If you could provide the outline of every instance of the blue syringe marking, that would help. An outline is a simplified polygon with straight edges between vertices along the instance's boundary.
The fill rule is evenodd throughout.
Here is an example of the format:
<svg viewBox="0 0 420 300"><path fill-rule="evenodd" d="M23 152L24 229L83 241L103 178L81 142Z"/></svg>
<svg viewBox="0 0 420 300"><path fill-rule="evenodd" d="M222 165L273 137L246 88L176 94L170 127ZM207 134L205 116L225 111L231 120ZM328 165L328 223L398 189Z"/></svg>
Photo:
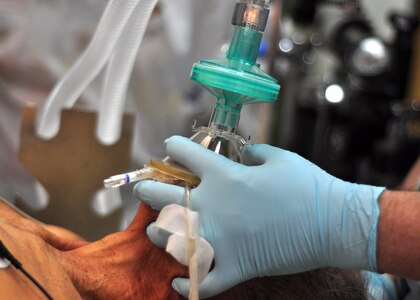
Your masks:
<svg viewBox="0 0 420 300"><path fill-rule="evenodd" d="M125 175L127 185L129 182L130 184L130 177L127 173Z"/></svg>

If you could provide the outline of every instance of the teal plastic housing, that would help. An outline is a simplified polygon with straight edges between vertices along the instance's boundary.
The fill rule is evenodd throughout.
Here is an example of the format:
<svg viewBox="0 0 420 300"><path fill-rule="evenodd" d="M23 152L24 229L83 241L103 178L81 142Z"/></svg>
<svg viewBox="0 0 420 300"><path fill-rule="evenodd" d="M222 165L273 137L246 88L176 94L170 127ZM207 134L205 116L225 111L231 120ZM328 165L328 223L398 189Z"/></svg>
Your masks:
<svg viewBox="0 0 420 300"><path fill-rule="evenodd" d="M267 102L275 102L277 98L280 88L276 80L261 70L256 62L258 55L263 33L246 27L236 26L234 32L226 58L213 60L202 60L192 66L191 79L201 84L211 93L216 96L217 102L210 123L217 126L222 127L229 131L235 129L239 120L241 109L243 105L247 104Z"/></svg>

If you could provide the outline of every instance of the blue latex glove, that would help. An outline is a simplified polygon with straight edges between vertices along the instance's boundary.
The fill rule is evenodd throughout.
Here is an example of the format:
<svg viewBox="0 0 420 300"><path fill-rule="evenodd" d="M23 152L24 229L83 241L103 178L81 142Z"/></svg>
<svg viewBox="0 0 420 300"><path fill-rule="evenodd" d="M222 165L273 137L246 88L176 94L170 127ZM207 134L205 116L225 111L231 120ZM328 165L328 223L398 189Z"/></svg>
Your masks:
<svg viewBox="0 0 420 300"><path fill-rule="evenodd" d="M244 160L248 166L236 163L182 137L172 137L165 142L167 154L188 168L201 178L201 184L191 192L192 209L200 213L200 235L212 245L215 251L215 263L214 268L200 285L200 297L208 297L219 293L243 281L256 277L296 273L327 266L342 268L376 270L376 229L379 213L377 200L384 188L348 183L331 176L310 162L293 153L266 145L246 146L243 151ZM145 181L137 184L134 189L136 196L154 209L159 209L171 203L182 204L183 188L152 181ZM173 287L184 296L188 295L188 279L176 278L173 282ZM161 247L163 238L152 224L148 229L149 238Z"/></svg>
<svg viewBox="0 0 420 300"><path fill-rule="evenodd" d="M392 275L386 274L380 274L369 272L363 272L364 277L367 283L367 292L369 296L370 294L371 299L393 300L397 300L398 298L397 288L394 282Z"/></svg>

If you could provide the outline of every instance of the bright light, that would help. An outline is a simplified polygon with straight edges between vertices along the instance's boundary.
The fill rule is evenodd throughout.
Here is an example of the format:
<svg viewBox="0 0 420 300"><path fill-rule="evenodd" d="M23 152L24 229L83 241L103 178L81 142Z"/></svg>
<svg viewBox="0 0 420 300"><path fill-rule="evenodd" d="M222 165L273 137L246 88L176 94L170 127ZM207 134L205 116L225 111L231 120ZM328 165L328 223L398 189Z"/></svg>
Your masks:
<svg viewBox="0 0 420 300"><path fill-rule="evenodd" d="M384 44L377 38L367 38L362 41L360 45L360 49L367 53L371 54L373 58L382 58L387 55L386 54L386 50Z"/></svg>
<svg viewBox="0 0 420 300"><path fill-rule="evenodd" d="M339 103L343 101L345 96L343 88L340 86L335 84L333 85L328 86L325 92L325 97L328 102L333 103Z"/></svg>
<svg viewBox="0 0 420 300"><path fill-rule="evenodd" d="M243 22L248 25L254 25L258 23L259 21L259 9L256 7L249 7L244 13Z"/></svg>
<svg viewBox="0 0 420 300"><path fill-rule="evenodd" d="M279 43L279 49L285 53L289 53L293 51L294 47L293 41L290 39L286 38L282 38Z"/></svg>

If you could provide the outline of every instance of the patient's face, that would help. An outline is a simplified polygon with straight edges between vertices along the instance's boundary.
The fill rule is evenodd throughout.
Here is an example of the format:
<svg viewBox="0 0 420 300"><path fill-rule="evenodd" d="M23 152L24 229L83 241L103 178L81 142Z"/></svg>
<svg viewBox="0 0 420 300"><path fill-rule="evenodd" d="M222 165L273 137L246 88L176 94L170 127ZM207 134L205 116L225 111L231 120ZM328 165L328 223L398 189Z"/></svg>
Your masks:
<svg viewBox="0 0 420 300"><path fill-rule="evenodd" d="M43 225L24 217L0 201L0 238L27 270L57 299L182 299L171 287L171 282L174 277L187 275L187 269L179 264L163 250L153 246L146 236L145 230L148 224L157 217L157 213L144 206L141 207L132 223L126 230L112 234L96 242L88 243L73 233L60 228ZM214 298L216 299L365 299L365 289L361 276L356 273L324 269L297 275L255 279L239 285ZM0 299L26 299L36 296L43 297L37 289L14 268L0 270Z"/></svg>
<svg viewBox="0 0 420 300"><path fill-rule="evenodd" d="M145 207L140 210L131 224L125 231L115 233L93 243L88 243L69 231L54 227L48 227L23 217L14 210L0 202L0 238L16 257L27 267L29 272L57 299L75 299L75 294L79 294L81 298L94 299L182 299L171 287L171 282L174 277L187 275L186 269L174 260L162 250L152 245L147 236L145 230L148 225L158 214ZM28 287L25 294L21 295L20 299L33 294L34 290L27 280L14 280L18 272L11 268L4 270L0 270L0 282L2 277L10 277L10 285L20 289L22 283ZM4 292L3 285L0 289L0 299ZM57 280L63 284L57 285ZM64 288L64 292L59 291Z"/></svg>

